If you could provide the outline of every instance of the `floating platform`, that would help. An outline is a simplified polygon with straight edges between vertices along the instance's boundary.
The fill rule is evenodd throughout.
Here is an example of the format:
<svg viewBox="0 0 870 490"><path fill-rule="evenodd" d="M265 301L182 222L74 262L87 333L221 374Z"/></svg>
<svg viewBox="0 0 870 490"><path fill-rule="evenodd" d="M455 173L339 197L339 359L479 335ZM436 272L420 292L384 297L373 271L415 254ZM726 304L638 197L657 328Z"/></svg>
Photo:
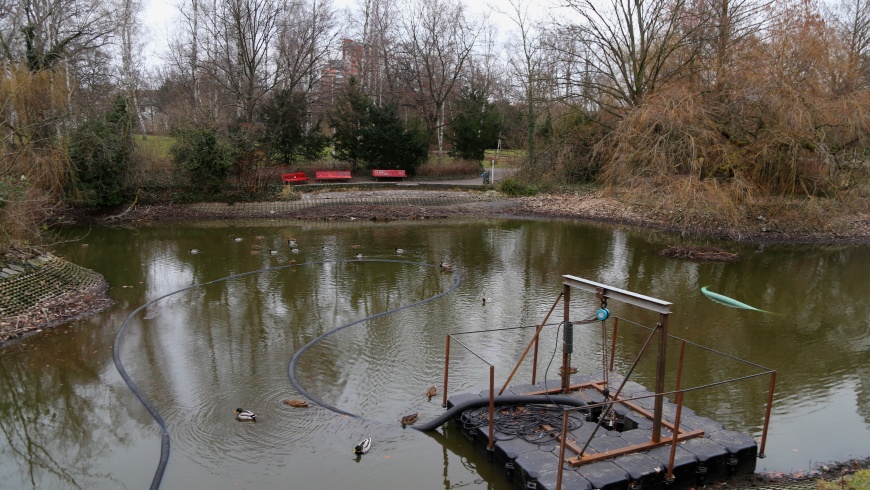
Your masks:
<svg viewBox="0 0 870 490"><path fill-rule="evenodd" d="M570 412L561 488L567 490L647 490L658 489L679 490L695 488L754 472L758 453L757 443L752 436L725 429L719 422L698 415L684 405L680 411L679 436L673 459L673 479L667 479L672 449L671 439L676 419L677 405L664 398L660 446L623 455L621 449L648 443L652 440L654 394L638 383L627 381L609 416L599 424L602 414L601 403L605 401L603 380L590 375L574 375L570 378L572 390L569 396L578 398L582 407ZM494 443L490 451L489 430L489 403L482 407L465 410L453 418L466 437L484 450L503 475L518 488L526 490L554 490L558 487L562 409L552 405L499 405L495 406ZM542 383L510 386L504 395L539 395L562 385L561 378ZM487 390L479 393L453 395L446 401L448 409L491 396ZM608 379L609 393L614 394L624 378L617 374L609 374Z"/></svg>

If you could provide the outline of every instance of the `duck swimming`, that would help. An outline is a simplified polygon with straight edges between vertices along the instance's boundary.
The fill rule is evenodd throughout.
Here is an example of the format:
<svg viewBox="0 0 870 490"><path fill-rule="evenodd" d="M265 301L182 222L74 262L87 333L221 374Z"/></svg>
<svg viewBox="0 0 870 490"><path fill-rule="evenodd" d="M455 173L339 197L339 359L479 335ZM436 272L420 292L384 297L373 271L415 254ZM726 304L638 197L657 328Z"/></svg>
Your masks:
<svg viewBox="0 0 870 490"><path fill-rule="evenodd" d="M187 251L191 254L196 254L200 253L199 249L193 248L192 248Z"/></svg>
<svg viewBox="0 0 870 490"><path fill-rule="evenodd" d="M403 428L404 428L408 425L412 425L413 424L418 420L419 414L417 413L413 413L402 417L401 422Z"/></svg>
<svg viewBox="0 0 870 490"><path fill-rule="evenodd" d="M361 455L366 453L370 450L371 444L371 438L365 438L357 444L354 448L354 454Z"/></svg>
<svg viewBox="0 0 870 490"><path fill-rule="evenodd" d="M240 421L251 421L256 422L256 414L250 411L240 408L236 408L235 411L236 415L236 419Z"/></svg>
<svg viewBox="0 0 870 490"><path fill-rule="evenodd" d="M437 387L433 385L426 390L426 396L430 399L436 395L437 393Z"/></svg>
<svg viewBox="0 0 870 490"><path fill-rule="evenodd" d="M309 406L308 402L304 400L298 399L287 399L283 400L284 405L285 404L295 408L308 408Z"/></svg>
<svg viewBox="0 0 870 490"><path fill-rule="evenodd" d="M453 271L453 267L452 265L445 262L441 262L439 265L439 266L442 270L447 272L452 271Z"/></svg>

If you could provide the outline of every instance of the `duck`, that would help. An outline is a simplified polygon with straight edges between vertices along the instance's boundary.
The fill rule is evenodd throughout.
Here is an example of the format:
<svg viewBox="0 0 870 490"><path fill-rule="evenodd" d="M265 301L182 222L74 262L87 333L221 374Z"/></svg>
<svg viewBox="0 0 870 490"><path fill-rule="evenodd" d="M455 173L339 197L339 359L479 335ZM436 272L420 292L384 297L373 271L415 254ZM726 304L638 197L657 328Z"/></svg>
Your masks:
<svg viewBox="0 0 870 490"><path fill-rule="evenodd" d="M288 239L287 242L289 247L294 248L298 247L297 246L297 243L295 239Z"/></svg>
<svg viewBox="0 0 870 490"><path fill-rule="evenodd" d="M484 305L485 306L488 301L491 301L491 298L483 297L482 300L482 305Z"/></svg>
<svg viewBox="0 0 870 490"><path fill-rule="evenodd" d="M357 444L354 448L354 454L361 455L366 453L370 450L371 444L371 438L365 438Z"/></svg>
<svg viewBox="0 0 870 490"><path fill-rule="evenodd" d="M233 241L238 242L240 242L244 239L241 237L237 237L233 239L235 240Z"/></svg>
<svg viewBox="0 0 870 490"><path fill-rule="evenodd" d="M439 265L439 267L444 271L448 271L446 272L453 271L453 265L449 264L445 262L441 262Z"/></svg>
<svg viewBox="0 0 870 490"><path fill-rule="evenodd" d="M235 411L236 415L236 419L240 421L251 421L256 422L256 414L250 411L240 408L236 408Z"/></svg>
<svg viewBox="0 0 870 490"><path fill-rule="evenodd" d="M287 399L283 400L284 405L285 404L295 408L308 408L309 406L308 402L304 400L298 399Z"/></svg>
<svg viewBox="0 0 870 490"><path fill-rule="evenodd" d="M278 253L278 251L276 250L270 250L269 253L271 255L277 255Z"/></svg>
<svg viewBox="0 0 870 490"><path fill-rule="evenodd" d="M401 422L403 428L404 428L408 425L410 425L414 424L417 420L419 416L419 414L417 413L413 413L402 417Z"/></svg>
<svg viewBox="0 0 870 490"><path fill-rule="evenodd" d="M436 395L437 393L437 387L433 385L426 390L426 396L430 399Z"/></svg>
<svg viewBox="0 0 870 490"><path fill-rule="evenodd" d="M291 265L296 265L296 260L294 259L292 259L289 261Z"/></svg>
<svg viewBox="0 0 870 490"><path fill-rule="evenodd" d="M354 256L358 259L362 259L363 258L363 254L362 253L358 253Z"/></svg>
<svg viewBox="0 0 870 490"><path fill-rule="evenodd" d="M200 252L200 250L195 248L192 248L187 251L191 254L199 254Z"/></svg>
<svg viewBox="0 0 870 490"><path fill-rule="evenodd" d="M396 248L395 251L398 254L402 254L406 251L404 249L400 248Z"/></svg>
<svg viewBox="0 0 870 490"><path fill-rule="evenodd" d="M297 248L292 248L291 251L291 253L296 254L300 253L300 250Z"/></svg>

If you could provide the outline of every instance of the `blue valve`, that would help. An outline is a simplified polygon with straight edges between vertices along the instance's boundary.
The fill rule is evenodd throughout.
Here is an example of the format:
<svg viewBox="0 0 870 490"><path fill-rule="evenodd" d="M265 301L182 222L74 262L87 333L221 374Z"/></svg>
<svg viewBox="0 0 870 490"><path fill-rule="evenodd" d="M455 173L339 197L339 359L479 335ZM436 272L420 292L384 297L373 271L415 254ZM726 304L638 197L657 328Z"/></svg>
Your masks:
<svg viewBox="0 0 870 490"><path fill-rule="evenodd" d="M605 308L602 308L597 311L596 316L598 320L603 321L607 319L610 315L609 309Z"/></svg>

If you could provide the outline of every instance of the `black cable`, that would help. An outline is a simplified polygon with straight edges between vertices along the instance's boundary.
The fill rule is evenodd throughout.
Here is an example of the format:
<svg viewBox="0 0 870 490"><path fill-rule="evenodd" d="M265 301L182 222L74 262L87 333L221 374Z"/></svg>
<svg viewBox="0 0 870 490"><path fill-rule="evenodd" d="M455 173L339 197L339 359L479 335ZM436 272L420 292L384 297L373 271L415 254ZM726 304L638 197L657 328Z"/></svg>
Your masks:
<svg viewBox="0 0 870 490"><path fill-rule="evenodd" d="M318 343L327 337L352 326L383 316L426 303L441 297L455 290L461 283L461 277L455 272L453 272L455 282L450 288L434 296L403 306L366 317L338 327L317 337L301 348L295 353L288 367L288 373L291 384L303 395L319 405L334 412L352 417L359 417L358 415L345 411L327 403L314 396L304 388L298 380L296 373L299 359L309 348ZM401 261L392 261L431 267L441 267L438 265Z"/></svg>

